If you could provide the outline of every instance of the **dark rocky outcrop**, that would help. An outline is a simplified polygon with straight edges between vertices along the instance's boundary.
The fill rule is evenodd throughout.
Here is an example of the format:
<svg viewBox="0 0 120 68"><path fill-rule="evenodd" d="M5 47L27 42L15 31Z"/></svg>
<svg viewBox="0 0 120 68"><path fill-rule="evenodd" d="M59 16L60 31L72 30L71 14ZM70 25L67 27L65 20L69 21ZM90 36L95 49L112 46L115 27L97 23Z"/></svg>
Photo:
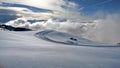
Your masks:
<svg viewBox="0 0 120 68"><path fill-rule="evenodd" d="M1 26L0 24L0 28L4 30L15 31L31 31L31 29L20 27L15 27L8 25L2 24Z"/></svg>

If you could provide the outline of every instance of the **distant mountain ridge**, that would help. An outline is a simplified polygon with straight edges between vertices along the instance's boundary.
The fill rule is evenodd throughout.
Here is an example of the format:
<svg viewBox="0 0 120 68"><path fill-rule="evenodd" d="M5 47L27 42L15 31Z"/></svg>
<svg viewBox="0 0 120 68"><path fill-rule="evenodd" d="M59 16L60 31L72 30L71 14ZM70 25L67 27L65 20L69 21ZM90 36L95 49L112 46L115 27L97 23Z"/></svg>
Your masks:
<svg viewBox="0 0 120 68"><path fill-rule="evenodd" d="M9 25L1 24L0 26L0 30L4 30L13 31L31 31L31 29L19 27L14 27Z"/></svg>

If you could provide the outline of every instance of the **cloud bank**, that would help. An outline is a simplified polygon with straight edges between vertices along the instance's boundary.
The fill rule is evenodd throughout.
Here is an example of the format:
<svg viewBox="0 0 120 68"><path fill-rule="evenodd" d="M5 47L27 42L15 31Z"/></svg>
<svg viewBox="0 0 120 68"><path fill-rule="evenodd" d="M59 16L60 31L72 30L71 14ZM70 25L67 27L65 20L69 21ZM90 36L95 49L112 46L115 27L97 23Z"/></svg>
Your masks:
<svg viewBox="0 0 120 68"><path fill-rule="evenodd" d="M120 14L118 13L114 13L116 14L109 14L103 19L101 19L97 20L96 27L95 29L91 30L91 34L88 35L92 37L89 37L94 40L101 41L99 42L113 43L119 43L120 41L120 21L119 17L120 19Z"/></svg>

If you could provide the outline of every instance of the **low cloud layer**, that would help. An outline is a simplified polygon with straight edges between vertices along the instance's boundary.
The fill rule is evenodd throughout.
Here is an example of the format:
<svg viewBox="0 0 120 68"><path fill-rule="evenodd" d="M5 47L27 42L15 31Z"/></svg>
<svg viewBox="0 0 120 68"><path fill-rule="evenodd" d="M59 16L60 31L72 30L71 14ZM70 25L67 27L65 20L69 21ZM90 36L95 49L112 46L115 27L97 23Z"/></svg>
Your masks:
<svg viewBox="0 0 120 68"><path fill-rule="evenodd" d="M25 18L18 18L18 19L7 22L6 25L10 25L16 27L23 27L28 28L34 30L53 30L60 31L68 33L75 35L82 36L80 37L85 36L86 36L87 33L90 28L92 30L94 28L95 24L94 22L90 23L89 22L85 22L81 23L83 22L80 23L76 22L72 22L68 20L63 21L55 19L51 19L53 18L47 20L47 21L36 22L32 23L28 22Z"/></svg>
<svg viewBox="0 0 120 68"><path fill-rule="evenodd" d="M68 20L62 21L58 20L50 19L46 21L32 23L32 24L25 19L26 18L21 18L8 22L7 25L11 25L17 27L22 27L29 28L35 30L46 30L50 29L51 30L55 30L64 32L68 33L82 37L90 39L94 41L102 42L107 43L119 43L120 41L120 26L119 28L120 24L120 18L119 20L120 15L118 14L110 14L112 15L108 15L103 19L97 19L92 21L84 22L72 22Z"/></svg>

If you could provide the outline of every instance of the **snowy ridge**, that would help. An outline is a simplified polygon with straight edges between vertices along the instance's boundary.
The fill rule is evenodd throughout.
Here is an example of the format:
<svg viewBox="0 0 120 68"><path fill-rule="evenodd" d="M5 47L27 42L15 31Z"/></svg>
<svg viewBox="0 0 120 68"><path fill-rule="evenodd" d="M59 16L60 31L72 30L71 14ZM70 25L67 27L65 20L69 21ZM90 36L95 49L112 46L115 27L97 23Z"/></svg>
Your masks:
<svg viewBox="0 0 120 68"><path fill-rule="evenodd" d="M64 44L71 45L83 46L87 46L100 47L120 47L118 45L114 45L110 44L101 43L93 41L83 38L79 37L69 34L65 33L52 30L44 30L46 31L42 31L35 34L36 37L44 40L56 43Z"/></svg>

